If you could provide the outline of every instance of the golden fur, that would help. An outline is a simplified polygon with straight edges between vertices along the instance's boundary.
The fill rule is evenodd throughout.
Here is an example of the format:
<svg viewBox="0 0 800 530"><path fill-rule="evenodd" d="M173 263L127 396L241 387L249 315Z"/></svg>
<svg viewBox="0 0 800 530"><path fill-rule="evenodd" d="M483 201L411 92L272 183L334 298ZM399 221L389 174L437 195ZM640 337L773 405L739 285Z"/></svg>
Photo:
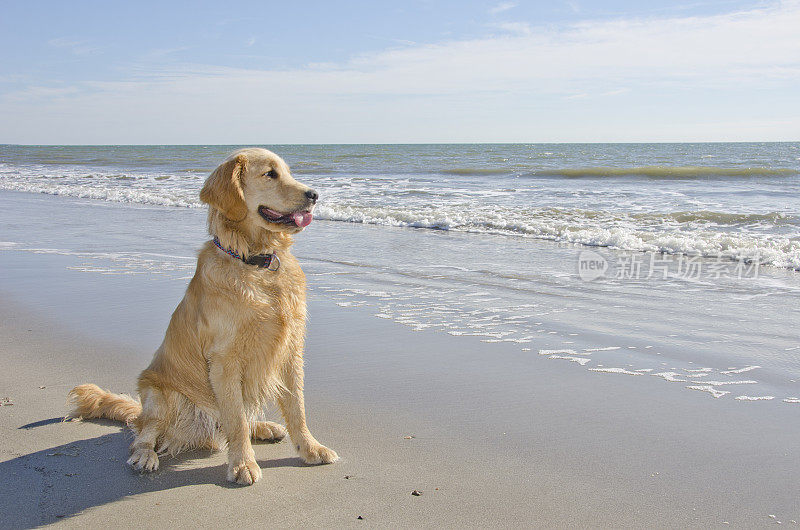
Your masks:
<svg viewBox="0 0 800 530"><path fill-rule="evenodd" d="M210 241L199 252L196 270L184 297L173 314L162 343L148 368L142 372L137 383L140 402L130 397L110 393L90 384L75 387L69 394L75 406L72 416L88 418L104 417L129 423L136 435L128 463L136 469L152 471L158 468L160 453L174 453L190 447L218 448L228 444L228 480L251 485L262 477L251 444L251 438L280 441L288 432L302 459L308 463L329 463L339 459L335 452L317 442L306 425L303 392L303 353L306 313L305 278L297 260L290 252L293 234L302 230L298 223L277 222L260 214L260 207L287 214L312 211L317 194L292 178L287 164L275 154L263 149L248 148L233 154L207 178L199 197L209 205L208 224L210 235L218 237L221 244L243 256L274 253L280 258L280 268L275 272L247 264L221 251ZM272 400L277 401L287 426L255 420L260 410Z"/></svg>

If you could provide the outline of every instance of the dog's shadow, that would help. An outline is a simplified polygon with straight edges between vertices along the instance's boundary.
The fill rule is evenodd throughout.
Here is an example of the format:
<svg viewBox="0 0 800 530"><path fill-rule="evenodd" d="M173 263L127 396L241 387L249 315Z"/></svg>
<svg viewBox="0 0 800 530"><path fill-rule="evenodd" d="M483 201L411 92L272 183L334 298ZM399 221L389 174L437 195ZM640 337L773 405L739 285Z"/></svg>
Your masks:
<svg viewBox="0 0 800 530"><path fill-rule="evenodd" d="M0 463L0 494L4 507L0 512L0 528L29 528L52 523L80 513L85 510L145 493L172 489L189 485L212 484L226 488L239 487L226 481L226 464L203 467L189 466L189 462L207 458L212 454L207 450L188 451L175 457L161 457L159 472L152 474L140 474L130 469L126 463L132 433L125 428L116 432L49 448L32 453L18 456ZM308 467L298 457L258 461L261 468L294 467ZM60 422L62 418L53 418L24 425L19 429L31 429ZM92 422L119 428L119 424L101 420Z"/></svg>

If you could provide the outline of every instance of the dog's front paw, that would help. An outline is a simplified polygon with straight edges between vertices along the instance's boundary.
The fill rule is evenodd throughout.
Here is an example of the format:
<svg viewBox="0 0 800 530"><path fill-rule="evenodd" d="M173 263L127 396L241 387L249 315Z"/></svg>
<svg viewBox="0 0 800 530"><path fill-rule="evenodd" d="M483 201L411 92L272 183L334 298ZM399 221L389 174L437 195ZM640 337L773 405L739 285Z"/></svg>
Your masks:
<svg viewBox="0 0 800 530"><path fill-rule="evenodd" d="M337 461L339 458L336 452L318 443L299 448L300 457L306 464L328 464Z"/></svg>
<svg viewBox="0 0 800 530"><path fill-rule="evenodd" d="M152 472L158 469L159 463L159 459L157 454L151 447L139 447L133 449L131 457L128 459L127 464L137 470L142 471Z"/></svg>
<svg viewBox="0 0 800 530"><path fill-rule="evenodd" d="M255 460L244 460L234 463L229 463L227 477L228 481L244 485L251 485L261 479L262 475L260 468Z"/></svg>

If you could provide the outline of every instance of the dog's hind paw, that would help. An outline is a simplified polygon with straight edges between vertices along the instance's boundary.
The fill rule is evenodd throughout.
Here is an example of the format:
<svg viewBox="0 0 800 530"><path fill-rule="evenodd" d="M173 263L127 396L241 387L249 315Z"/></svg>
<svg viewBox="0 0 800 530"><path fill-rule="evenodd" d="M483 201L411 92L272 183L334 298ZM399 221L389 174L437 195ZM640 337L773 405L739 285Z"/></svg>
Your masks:
<svg viewBox="0 0 800 530"><path fill-rule="evenodd" d="M261 479L262 475L261 469L255 461L251 460L252 461L244 461L234 464L233 463L229 464L227 477L228 481L244 485L251 485Z"/></svg>
<svg viewBox="0 0 800 530"><path fill-rule="evenodd" d="M130 458L128 459L127 464L137 470L141 471L152 472L158 469L159 463L159 458L156 452L152 448L146 447L134 449Z"/></svg>
<svg viewBox="0 0 800 530"><path fill-rule="evenodd" d="M311 445L299 449L300 456L303 461L308 464L328 464L337 461L339 458L336 452L318 443Z"/></svg>
<svg viewBox="0 0 800 530"><path fill-rule="evenodd" d="M266 421L258 421L253 423L251 428L252 436L255 440L277 442L285 438L287 432L284 426L277 423Z"/></svg>

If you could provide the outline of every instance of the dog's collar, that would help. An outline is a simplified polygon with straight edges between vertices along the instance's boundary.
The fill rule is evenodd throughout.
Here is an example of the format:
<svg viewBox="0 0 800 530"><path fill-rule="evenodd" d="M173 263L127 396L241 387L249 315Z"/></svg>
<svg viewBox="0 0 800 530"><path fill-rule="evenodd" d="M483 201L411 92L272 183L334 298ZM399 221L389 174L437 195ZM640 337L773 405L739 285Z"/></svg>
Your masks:
<svg viewBox="0 0 800 530"><path fill-rule="evenodd" d="M234 251L226 248L222 246L218 238L214 236L213 242L218 248L227 254L249 265L251 265L266 269L272 272L274 272L278 270L280 266L280 260L275 253L254 255L250 256L246 259L244 258Z"/></svg>

